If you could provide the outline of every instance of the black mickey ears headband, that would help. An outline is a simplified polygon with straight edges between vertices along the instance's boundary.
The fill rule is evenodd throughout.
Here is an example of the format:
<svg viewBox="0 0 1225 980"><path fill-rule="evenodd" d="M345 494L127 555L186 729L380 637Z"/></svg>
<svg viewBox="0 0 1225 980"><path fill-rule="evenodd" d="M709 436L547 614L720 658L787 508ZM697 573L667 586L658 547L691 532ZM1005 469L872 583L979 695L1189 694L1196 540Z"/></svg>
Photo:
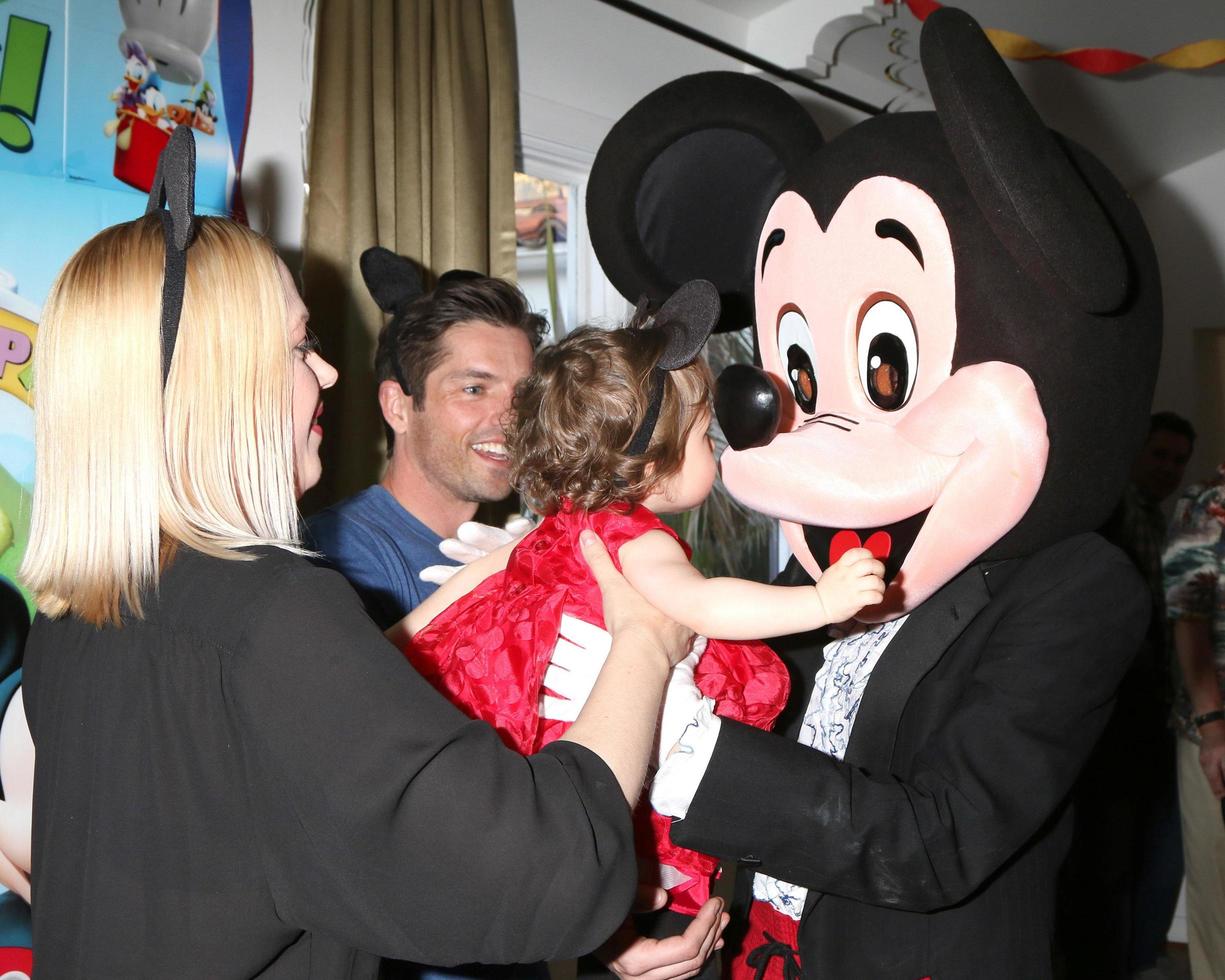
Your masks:
<svg viewBox="0 0 1225 980"><path fill-rule="evenodd" d="M416 263L381 246L375 246L365 249L359 259L359 267L368 291L381 310L393 317L387 329L394 332L388 339L394 350L396 335L402 328L401 313L426 292ZM483 274L471 270L455 269L441 275L434 292L444 291L457 283L484 278ZM392 356L391 365L397 382L406 394L412 394L397 356Z"/></svg>
<svg viewBox="0 0 1225 980"><path fill-rule="evenodd" d="M165 254L161 317L162 381L165 386L174 352L181 317L186 275L186 252L192 241L195 229L194 200L195 160L195 143L189 126L179 126L172 133L168 143L161 153L145 214L160 213L165 241Z"/></svg>
<svg viewBox="0 0 1225 980"><path fill-rule="evenodd" d="M645 451L654 432L662 406L665 373L689 365L698 356L720 318L721 306L719 292L711 282L697 278L684 284L660 307L647 329L664 332L667 337L665 347L652 373L652 391L647 413L629 445L627 455L636 456Z"/></svg>
<svg viewBox="0 0 1225 980"><path fill-rule="evenodd" d="M359 259L359 266L363 279L372 298L381 310L394 316L425 292L417 265L409 259L380 246L374 246L364 250Z"/></svg>
<svg viewBox="0 0 1225 980"><path fill-rule="evenodd" d="M417 264L379 245L365 249L359 259L359 266L363 279L372 298L382 311L391 315L392 319L386 328L390 335L385 339L392 351L390 362L395 379L405 394L411 394L410 387L404 373L396 350L395 335L400 325L399 313L425 293Z"/></svg>

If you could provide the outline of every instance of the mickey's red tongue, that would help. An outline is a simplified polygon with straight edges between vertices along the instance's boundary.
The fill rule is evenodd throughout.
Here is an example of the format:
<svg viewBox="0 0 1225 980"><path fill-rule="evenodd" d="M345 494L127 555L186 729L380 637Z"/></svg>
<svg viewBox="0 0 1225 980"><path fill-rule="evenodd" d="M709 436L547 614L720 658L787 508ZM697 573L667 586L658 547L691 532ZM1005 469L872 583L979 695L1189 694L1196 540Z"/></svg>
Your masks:
<svg viewBox="0 0 1225 980"><path fill-rule="evenodd" d="M830 542L829 551L829 564L833 565L848 551L854 548L864 547L871 551L872 555L883 562L888 556L892 547L892 539L888 532L879 530L871 534L865 542L861 541L859 534L852 530L841 530L834 534Z"/></svg>

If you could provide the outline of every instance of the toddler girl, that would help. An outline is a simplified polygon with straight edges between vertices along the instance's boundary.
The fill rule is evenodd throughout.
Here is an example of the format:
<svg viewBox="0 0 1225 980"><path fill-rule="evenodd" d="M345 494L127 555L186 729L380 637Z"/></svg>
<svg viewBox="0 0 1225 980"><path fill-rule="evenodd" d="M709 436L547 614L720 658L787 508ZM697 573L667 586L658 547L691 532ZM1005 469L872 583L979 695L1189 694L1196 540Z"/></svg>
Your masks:
<svg viewBox="0 0 1225 980"><path fill-rule="evenodd" d="M626 578L656 607L710 640L693 673L699 691L716 702L715 713L764 728L770 727L786 701L790 680L781 660L757 638L793 634L844 620L883 597L883 566L864 549L850 550L812 586L780 587L729 578L705 579L689 562L690 548L655 515L692 509L708 496L716 474L708 427L713 379L698 354L718 316L718 296L711 284L698 281L681 288L652 321L617 330L581 329L538 355L536 371L517 387L507 433L513 483L544 519L523 539L465 568L410 614L405 625L412 641L405 653L421 673L463 710L494 725L509 746L529 754L561 735L569 723L540 717L546 669L559 638L563 614L602 626L601 598L579 550L578 535L587 527L598 533ZM673 909L693 916L708 896L715 859L670 844L667 819L642 805L638 817L638 847L657 861Z"/></svg>

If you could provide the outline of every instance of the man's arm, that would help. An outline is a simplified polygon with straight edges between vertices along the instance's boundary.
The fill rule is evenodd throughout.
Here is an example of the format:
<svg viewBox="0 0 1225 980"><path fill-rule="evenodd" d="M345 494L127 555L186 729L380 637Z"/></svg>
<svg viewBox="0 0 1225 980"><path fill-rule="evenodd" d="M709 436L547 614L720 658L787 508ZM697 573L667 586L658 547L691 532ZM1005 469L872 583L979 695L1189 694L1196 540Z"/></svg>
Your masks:
<svg viewBox="0 0 1225 980"><path fill-rule="evenodd" d="M1179 501L1162 563L1166 589L1167 616L1174 621L1173 637L1176 655L1190 702L1192 718L1221 709L1223 700L1215 663L1213 620L1216 610L1221 570L1218 556L1223 526L1214 506L1216 490L1210 489L1196 496L1186 497ZM1225 796L1225 721L1213 721L1200 726L1200 763L1213 794L1219 799Z"/></svg>
<svg viewBox="0 0 1225 980"><path fill-rule="evenodd" d="M1192 718L1222 709L1223 699L1214 661L1214 651L1211 622L1199 619L1179 619L1174 622L1174 642L1178 661L1191 704ZM1200 740L1200 763L1211 790L1217 799L1225 799L1225 718L1198 725Z"/></svg>
<svg viewBox="0 0 1225 980"><path fill-rule="evenodd" d="M676 842L725 857L756 856L763 872L794 883L867 903L923 911L949 906L967 897L1028 841L1063 800L1110 714L1115 690L1142 637L1149 607L1145 587L1121 554L1088 537L1075 555L1061 549L1055 559L1020 571L997 601L1013 603L987 638L962 696L925 736L904 779L882 770L869 773L794 742L724 720L712 760L683 821L672 824ZM887 657L905 656L905 649L890 647Z"/></svg>

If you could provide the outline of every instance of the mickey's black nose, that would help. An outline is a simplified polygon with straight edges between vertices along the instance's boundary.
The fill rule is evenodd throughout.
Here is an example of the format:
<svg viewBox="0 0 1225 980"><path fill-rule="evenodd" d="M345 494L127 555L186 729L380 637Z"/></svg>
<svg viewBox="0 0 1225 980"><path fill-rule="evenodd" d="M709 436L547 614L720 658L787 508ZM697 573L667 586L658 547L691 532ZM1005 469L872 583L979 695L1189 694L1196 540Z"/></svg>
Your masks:
<svg viewBox="0 0 1225 980"><path fill-rule="evenodd" d="M767 374L759 368L745 364L734 364L725 369L718 378L715 395L715 414L729 445L733 450L743 450L768 444L777 433L780 419L780 401L777 389Z"/></svg>

